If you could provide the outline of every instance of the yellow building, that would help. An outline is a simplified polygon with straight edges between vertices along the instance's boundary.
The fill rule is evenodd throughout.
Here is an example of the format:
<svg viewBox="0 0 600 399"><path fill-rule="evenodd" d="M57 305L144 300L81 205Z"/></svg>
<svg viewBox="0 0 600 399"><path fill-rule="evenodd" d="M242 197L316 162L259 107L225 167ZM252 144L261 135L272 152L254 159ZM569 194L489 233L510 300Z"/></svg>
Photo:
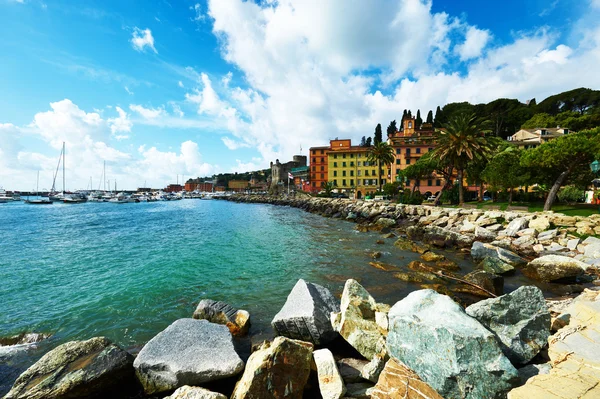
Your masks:
<svg viewBox="0 0 600 399"><path fill-rule="evenodd" d="M342 140L331 140L329 149L327 154L328 162L328 182L333 182L336 189L340 192L350 194L355 193L355 198L362 198L368 193L374 192L379 189L378 178L378 169L375 162L371 163L368 162L368 147L352 146L350 138ZM388 167L382 168L382 185L389 181Z"/></svg>

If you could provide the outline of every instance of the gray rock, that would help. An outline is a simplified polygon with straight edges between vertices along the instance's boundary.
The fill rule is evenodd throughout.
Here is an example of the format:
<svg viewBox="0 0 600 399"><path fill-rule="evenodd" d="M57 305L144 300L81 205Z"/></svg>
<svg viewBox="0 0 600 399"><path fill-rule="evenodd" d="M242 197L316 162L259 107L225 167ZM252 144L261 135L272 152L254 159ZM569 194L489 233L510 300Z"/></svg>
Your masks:
<svg viewBox="0 0 600 399"><path fill-rule="evenodd" d="M478 226L475 230L475 239L481 241L491 241L495 239L496 235L493 231L489 230L486 228Z"/></svg>
<svg viewBox="0 0 600 399"><path fill-rule="evenodd" d="M468 281L478 286L495 295L502 295L504 291L504 278L496 274L481 270L478 270L471 272L464 276L464 280ZM485 293L478 289L472 289L471 285L464 288L477 296L489 297L490 295Z"/></svg>
<svg viewBox="0 0 600 399"><path fill-rule="evenodd" d="M568 279L573 279L584 273L588 266L587 264L578 260L569 257L557 255L548 255L537 258L528 263L526 268L523 269L523 273L527 276L534 279L546 282Z"/></svg>
<svg viewBox="0 0 600 399"><path fill-rule="evenodd" d="M552 229L554 230L543 231L539 233L537 237L538 241L547 241L552 239L556 237L558 233L558 230L556 229Z"/></svg>
<svg viewBox="0 0 600 399"><path fill-rule="evenodd" d="M177 389L173 394L163 399L228 399L225 395L219 393L213 392L203 388L199 387L192 387L187 385Z"/></svg>
<svg viewBox="0 0 600 399"><path fill-rule="evenodd" d="M391 227L395 225L396 223L396 221L394 219L381 217L377 220L376 224L385 227Z"/></svg>
<svg viewBox="0 0 600 399"><path fill-rule="evenodd" d="M347 390L346 394L346 398L361 399L370 399L370 395L367 394L367 391L375 385L369 382L361 382L359 383L353 383L346 386Z"/></svg>
<svg viewBox="0 0 600 399"><path fill-rule="evenodd" d="M317 369L320 392L323 399L338 399L344 396L346 389L341 375L338 369L332 353L327 349L321 349L313 352L313 358Z"/></svg>
<svg viewBox="0 0 600 399"><path fill-rule="evenodd" d="M5 397L7 399L54 399L88 397L110 397L115 391L124 392L126 384L135 383L135 377L132 370L133 356L123 350L104 337L97 337L84 341L74 341L63 344L50 351L22 374Z"/></svg>
<svg viewBox="0 0 600 399"><path fill-rule="evenodd" d="M480 264L483 270L487 272L496 274L501 275L514 273L515 270L514 267L508 264L497 258L490 257L486 257Z"/></svg>
<svg viewBox="0 0 600 399"><path fill-rule="evenodd" d="M574 251L576 250L578 245L579 245L580 240L579 238L576 238L568 240L567 244L567 248L572 251Z"/></svg>
<svg viewBox="0 0 600 399"><path fill-rule="evenodd" d="M466 308L466 313L476 319L497 336L504 354L514 363L524 364L528 362L539 353L541 349L547 345L547 341L550 334L550 325L551 317L541 290L533 286L523 286L511 293L495 298L480 301Z"/></svg>
<svg viewBox="0 0 600 399"><path fill-rule="evenodd" d="M513 252L490 244L487 244L476 241L473 245L471 249L471 255L476 262L481 261L487 257L497 258L513 266L521 266L526 264L527 262L522 258Z"/></svg>
<svg viewBox="0 0 600 399"><path fill-rule="evenodd" d="M244 310L238 310L224 302L207 299L202 299L193 314L193 319L205 319L212 323L221 324L226 325L234 336L243 336L247 334L250 326L250 317L248 312Z"/></svg>
<svg viewBox="0 0 600 399"><path fill-rule="evenodd" d="M434 226L427 226L424 230L423 240L436 246L441 247L465 247L470 246L473 241L473 238L450 230L445 228Z"/></svg>
<svg viewBox="0 0 600 399"><path fill-rule="evenodd" d="M517 371L503 354L494 335L474 319L467 315L461 307L445 295L441 295L432 290L421 290L413 292L393 306L389 313L390 321L390 329L387 341L388 353L394 358L402 362L414 371L443 397L472 399L487 398L503 398L511 387L518 382Z"/></svg>
<svg viewBox="0 0 600 399"><path fill-rule="evenodd" d="M274 318L271 323L277 334L286 337L311 342L317 345L321 345L331 341L339 335L331 327L330 316L331 312L339 312L339 306L337 301L328 289L319 285L307 282L301 279L296 284L290 293L284 305Z"/></svg>
<svg viewBox="0 0 600 399"><path fill-rule="evenodd" d="M543 364L529 364L523 367L518 369L519 379L520 377L521 384L525 384L529 379L537 375L549 374L552 368L551 363L545 363Z"/></svg>
<svg viewBox="0 0 600 399"><path fill-rule="evenodd" d="M234 349L231 334L226 326L212 323L205 320L185 319L179 319L149 341L142 349L135 360L134 367L139 380L147 394L152 394L169 391L185 385L198 385L203 383L237 375L244 368L244 364Z"/></svg>
<svg viewBox="0 0 600 399"><path fill-rule="evenodd" d="M343 358L338 361L337 364L340 373L343 379L346 384L351 383L364 381L362 374L364 369L370 362L365 360L360 359L350 358Z"/></svg>
<svg viewBox="0 0 600 399"><path fill-rule="evenodd" d="M508 225L505 231L505 235L512 237L516 236L519 231L524 229L527 228L528 224L529 223L527 219L522 217L523 218L518 218L511 221Z"/></svg>

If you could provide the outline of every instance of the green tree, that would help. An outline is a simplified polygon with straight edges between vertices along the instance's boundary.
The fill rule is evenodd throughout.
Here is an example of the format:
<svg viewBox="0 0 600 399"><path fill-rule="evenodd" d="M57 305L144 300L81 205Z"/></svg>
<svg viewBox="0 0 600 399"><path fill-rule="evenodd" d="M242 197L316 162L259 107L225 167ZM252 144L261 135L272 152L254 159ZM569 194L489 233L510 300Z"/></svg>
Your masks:
<svg viewBox="0 0 600 399"><path fill-rule="evenodd" d="M445 121L443 117L443 113L440 107L441 106L437 106L435 115L434 120L434 127L440 128Z"/></svg>
<svg viewBox="0 0 600 399"><path fill-rule="evenodd" d="M418 109L415 124L416 126L414 127L420 129L422 124L423 124L423 121L421 117L420 109Z"/></svg>
<svg viewBox="0 0 600 399"><path fill-rule="evenodd" d="M383 190L384 194L391 197L396 198L399 192L402 187L402 183L400 182L390 182L392 183L387 183L383 186Z"/></svg>
<svg viewBox="0 0 600 399"><path fill-rule="evenodd" d="M434 202L435 206L439 205L443 192L451 188L452 186L452 177L454 169L450 163L435 156L433 151L425 154L418 159L415 163L410 165L400 172L403 179L413 180L421 180L433 177L444 177L444 183ZM416 183L413 187L413 192L416 190Z"/></svg>
<svg viewBox="0 0 600 399"><path fill-rule="evenodd" d="M334 182L322 182L321 187L322 185L323 190L324 190L327 197L330 197L333 190L337 186L335 186Z"/></svg>
<svg viewBox="0 0 600 399"><path fill-rule="evenodd" d="M373 141L375 145L381 142L382 142L382 131L381 124L377 124L374 134Z"/></svg>
<svg viewBox="0 0 600 399"><path fill-rule="evenodd" d="M370 137L368 137L366 138L365 147L371 147L372 145L372 138Z"/></svg>
<svg viewBox="0 0 600 399"><path fill-rule="evenodd" d="M387 135L388 137L393 136L396 134L397 130L396 120L392 120L387 128Z"/></svg>
<svg viewBox="0 0 600 399"><path fill-rule="evenodd" d="M556 121L555 117L547 113L538 113L533 115L530 119L524 122L521 127L524 129L530 129L552 127L556 127Z"/></svg>
<svg viewBox="0 0 600 399"><path fill-rule="evenodd" d="M589 88L580 88L564 92L548 97L537 105L538 112L547 113L554 115L566 111L573 111L582 115L591 111L600 106L600 91L588 89Z"/></svg>
<svg viewBox="0 0 600 399"><path fill-rule="evenodd" d="M459 186L459 203L461 206L464 202L463 177L465 169L470 161L491 151L491 148L483 133L487 130L487 122L477 118L475 114L471 113L461 113L454 115L439 133L438 145L434 151L435 155L441 159L446 161L456 169Z"/></svg>
<svg viewBox="0 0 600 399"><path fill-rule="evenodd" d="M395 159L394 152L393 148L385 142L381 142L376 144L370 149L368 157L368 162L377 162L378 166L379 187L379 191L382 191L382 181L381 177L382 173L382 167L393 163Z"/></svg>
<svg viewBox="0 0 600 399"><path fill-rule="evenodd" d="M494 156L483 171L482 176L485 181L490 184L494 191L502 189L509 192L508 204L511 205L513 197L513 193L514 189L524 185L529 180L529 176L527 168L523 167L520 162L523 151L514 146L509 146Z"/></svg>
<svg viewBox="0 0 600 399"><path fill-rule="evenodd" d="M434 121L433 114L432 110L429 110L428 115L427 113L426 123L429 124L433 125Z"/></svg>
<svg viewBox="0 0 600 399"><path fill-rule="evenodd" d="M364 136L362 136L359 146L361 147L365 147L366 145L366 137Z"/></svg>
<svg viewBox="0 0 600 399"><path fill-rule="evenodd" d="M582 131L578 133L565 135L545 143L533 149L524 152L520 163L525 167L535 170L534 179L537 183L551 185L544 207L545 212L551 210L559 189L565 184L571 183L576 184L589 184L593 177L590 170L589 165L600 156L600 127L592 130Z"/></svg>
<svg viewBox="0 0 600 399"><path fill-rule="evenodd" d="M574 185L570 185L565 187L564 187L559 191L557 195L560 201L569 204L573 204L579 202L583 200L585 196L585 191L582 189Z"/></svg>

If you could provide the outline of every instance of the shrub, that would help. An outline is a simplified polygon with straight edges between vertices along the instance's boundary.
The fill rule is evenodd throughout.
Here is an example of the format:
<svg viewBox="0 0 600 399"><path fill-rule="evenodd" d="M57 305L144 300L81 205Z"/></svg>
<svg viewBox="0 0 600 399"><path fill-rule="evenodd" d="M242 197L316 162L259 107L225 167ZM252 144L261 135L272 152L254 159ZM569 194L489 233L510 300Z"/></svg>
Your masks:
<svg viewBox="0 0 600 399"><path fill-rule="evenodd" d="M559 200L568 204L572 204L574 203L583 201L585 195L585 191L575 186L571 185L563 187L559 192L558 195Z"/></svg>

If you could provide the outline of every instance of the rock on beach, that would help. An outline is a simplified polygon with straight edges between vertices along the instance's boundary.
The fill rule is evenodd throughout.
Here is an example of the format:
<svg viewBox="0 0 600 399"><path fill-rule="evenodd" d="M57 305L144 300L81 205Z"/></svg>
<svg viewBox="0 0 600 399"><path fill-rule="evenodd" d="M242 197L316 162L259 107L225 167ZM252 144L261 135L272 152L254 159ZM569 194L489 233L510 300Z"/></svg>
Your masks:
<svg viewBox="0 0 600 399"><path fill-rule="evenodd" d="M149 341L142 349L135 360L134 367L139 380L147 394L154 394L173 390L186 385L192 386L237 375L244 368L244 364L234 349L231 334L226 326L212 323L205 320L185 319L179 319Z"/></svg>

